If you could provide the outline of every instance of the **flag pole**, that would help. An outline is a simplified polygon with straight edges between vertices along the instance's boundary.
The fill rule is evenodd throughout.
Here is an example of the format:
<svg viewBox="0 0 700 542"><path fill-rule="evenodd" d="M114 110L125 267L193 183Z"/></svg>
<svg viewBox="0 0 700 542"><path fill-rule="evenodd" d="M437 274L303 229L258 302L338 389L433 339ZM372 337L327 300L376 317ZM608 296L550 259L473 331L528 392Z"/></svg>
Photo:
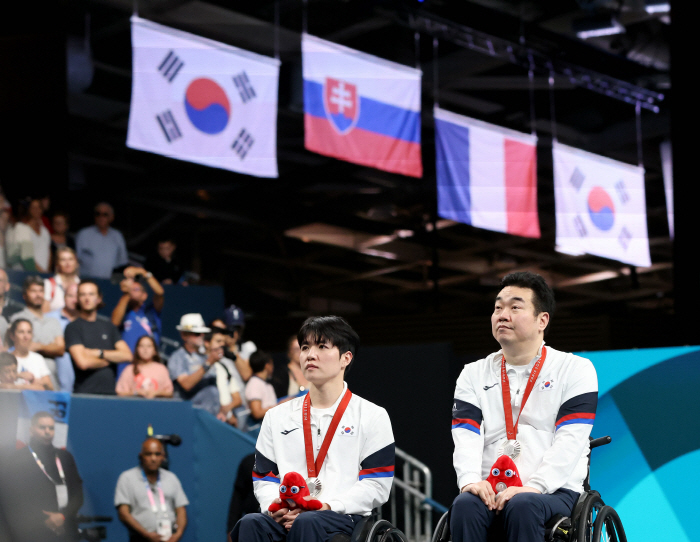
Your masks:
<svg viewBox="0 0 700 542"><path fill-rule="evenodd" d="M439 106L439 89L438 56L438 47L439 45L437 37L433 37L433 92L434 106Z"/></svg>
<svg viewBox="0 0 700 542"><path fill-rule="evenodd" d="M531 133L533 136L536 135L536 124L535 101L534 71L534 61L531 54L529 54L529 69L528 73L529 87L529 97L531 129Z"/></svg>
<svg viewBox="0 0 700 542"><path fill-rule="evenodd" d="M636 125L637 155L638 153L638 165L643 168L643 160L642 137L641 110L641 104L638 100L635 107Z"/></svg>
<svg viewBox="0 0 700 542"><path fill-rule="evenodd" d="M420 70L421 69L420 62L420 34L417 30L414 34L414 43L415 61L415 65L416 69Z"/></svg>
<svg viewBox="0 0 700 542"><path fill-rule="evenodd" d="M274 56L278 61L280 57L280 46L279 42L280 24L280 4L279 0L275 0L274 7L274 43L273 47L274 51Z"/></svg>
<svg viewBox="0 0 700 542"><path fill-rule="evenodd" d="M552 136L553 142L557 142L556 121L555 113L554 90L554 72L550 64L549 80L550 102L550 117Z"/></svg>
<svg viewBox="0 0 700 542"><path fill-rule="evenodd" d="M308 0L303 0L302 5L302 31L304 34L308 33Z"/></svg>

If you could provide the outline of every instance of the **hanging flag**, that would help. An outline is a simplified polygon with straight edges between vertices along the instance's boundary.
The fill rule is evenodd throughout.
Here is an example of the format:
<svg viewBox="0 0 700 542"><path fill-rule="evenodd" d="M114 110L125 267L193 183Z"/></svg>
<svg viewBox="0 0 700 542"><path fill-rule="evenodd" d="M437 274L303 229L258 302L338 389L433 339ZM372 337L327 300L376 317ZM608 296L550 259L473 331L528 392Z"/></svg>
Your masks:
<svg viewBox="0 0 700 542"><path fill-rule="evenodd" d="M435 125L438 213L442 217L485 229L534 238L540 237L537 203L536 137L469 118L436 107L434 111Z"/></svg>
<svg viewBox="0 0 700 542"><path fill-rule="evenodd" d="M421 71L417 70L316 38L304 33L302 39L305 125L305 147L310 151L358 164L415 177L422 177L420 121L421 103Z"/></svg>
<svg viewBox="0 0 700 542"><path fill-rule="evenodd" d="M132 93L127 140L127 146L177 159L261 177L277 177L276 142L279 61L197 36L153 23L134 16L132 22L133 70Z"/></svg>
<svg viewBox="0 0 700 542"><path fill-rule="evenodd" d="M556 224L556 243L558 251L573 254L586 253L611 259L636 266L647 267L651 265L646 216L644 169L553 142Z"/></svg>
<svg viewBox="0 0 700 542"><path fill-rule="evenodd" d="M660 149L662 160L662 167L666 201L668 225L670 238L674 239L674 206L673 195L674 191L673 186L673 169L672 146L670 141L665 141L661 143Z"/></svg>
<svg viewBox="0 0 700 542"><path fill-rule="evenodd" d="M57 448L65 448L67 443L71 398L71 394L67 392L43 391L23 390L18 422L17 427L17 446L20 447L29 442L30 435L29 430L32 416L41 411L49 413L54 419L55 425L55 432L53 443Z"/></svg>

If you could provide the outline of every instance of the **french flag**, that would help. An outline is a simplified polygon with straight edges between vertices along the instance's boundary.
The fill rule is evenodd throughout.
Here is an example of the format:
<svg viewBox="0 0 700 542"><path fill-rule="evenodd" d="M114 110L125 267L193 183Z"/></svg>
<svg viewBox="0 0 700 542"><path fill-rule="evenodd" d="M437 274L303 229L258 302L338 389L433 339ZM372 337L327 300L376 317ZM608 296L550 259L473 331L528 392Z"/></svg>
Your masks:
<svg viewBox="0 0 700 542"><path fill-rule="evenodd" d="M304 92L305 146L310 151L366 166L414 177L422 177L421 142L421 71L391 62L332 43L304 33L302 40Z"/></svg>
<svg viewBox="0 0 700 542"><path fill-rule="evenodd" d="M537 238L541 236L537 210L536 137L459 115L436 107L434 111L436 140L436 158L438 201L438 214L442 217L485 229L526 237Z"/></svg>

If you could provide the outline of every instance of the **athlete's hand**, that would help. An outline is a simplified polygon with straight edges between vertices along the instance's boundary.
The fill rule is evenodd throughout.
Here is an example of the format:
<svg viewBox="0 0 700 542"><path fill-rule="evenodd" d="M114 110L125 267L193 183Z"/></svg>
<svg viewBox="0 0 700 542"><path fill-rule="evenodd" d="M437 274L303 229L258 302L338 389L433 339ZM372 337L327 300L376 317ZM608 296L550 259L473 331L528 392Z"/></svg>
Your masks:
<svg viewBox="0 0 700 542"><path fill-rule="evenodd" d="M519 493L523 493L527 492L540 494L541 492L534 488L525 486L519 487L512 486L507 488L496 496L495 502L496 506L496 512L499 513L504 507L507 502L514 496Z"/></svg>
<svg viewBox="0 0 700 542"><path fill-rule="evenodd" d="M494 510L496 506L495 500L496 496L494 491L490 483L484 480L479 482L466 485L462 489L461 493L469 492L479 497L489 510Z"/></svg>
<svg viewBox="0 0 700 542"><path fill-rule="evenodd" d="M292 510L288 511L288 513L284 515L284 521L283 525L285 529L290 530L294 521L298 515L304 511L300 507Z"/></svg>
<svg viewBox="0 0 700 542"><path fill-rule="evenodd" d="M271 513L271 516L274 521L280 524L284 525L284 516L289 513L289 508L283 508L279 510ZM277 497L273 502L277 504L281 504L283 502Z"/></svg>

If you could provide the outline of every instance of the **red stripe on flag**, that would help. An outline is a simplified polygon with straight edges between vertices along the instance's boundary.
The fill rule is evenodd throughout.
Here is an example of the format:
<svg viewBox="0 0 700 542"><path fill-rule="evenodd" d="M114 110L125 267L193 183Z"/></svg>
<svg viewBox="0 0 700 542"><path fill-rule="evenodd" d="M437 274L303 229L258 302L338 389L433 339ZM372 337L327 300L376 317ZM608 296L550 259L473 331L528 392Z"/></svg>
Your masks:
<svg viewBox="0 0 700 542"><path fill-rule="evenodd" d="M396 139L357 128L344 136L337 133L328 120L305 114L305 148L313 152L358 164L383 170L420 178L423 173L420 143L414 143Z"/></svg>
<svg viewBox="0 0 700 542"><path fill-rule="evenodd" d="M538 216L537 202L536 146L505 138L504 142L505 146L505 178L507 222L507 233L524 237L541 238Z"/></svg>
<svg viewBox="0 0 700 542"><path fill-rule="evenodd" d="M480 429L480 424L479 424L473 420L469 419L453 419L452 421L452 425L455 425L465 423L473 426L478 429Z"/></svg>
<svg viewBox="0 0 700 542"><path fill-rule="evenodd" d="M573 419L595 419L595 414L591 413L575 413L564 416L558 420L555 425L558 425L566 421Z"/></svg>

